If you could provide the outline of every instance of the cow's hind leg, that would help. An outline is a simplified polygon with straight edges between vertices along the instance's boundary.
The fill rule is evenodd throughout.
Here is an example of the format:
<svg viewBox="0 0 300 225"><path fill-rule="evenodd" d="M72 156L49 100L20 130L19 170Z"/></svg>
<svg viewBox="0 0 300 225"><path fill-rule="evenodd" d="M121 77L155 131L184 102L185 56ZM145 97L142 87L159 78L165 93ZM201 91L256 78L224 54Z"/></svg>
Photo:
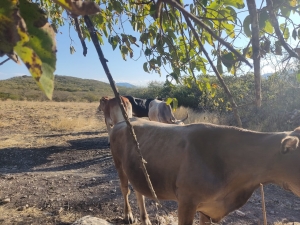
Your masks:
<svg viewBox="0 0 300 225"><path fill-rule="evenodd" d="M121 166L115 163L118 173L120 181L120 185L122 194L124 199L124 222L128 224L128 223L131 224L135 222L130 205L129 206L129 201L128 197L130 193L129 186L128 188L129 182L128 184L128 179Z"/></svg>
<svg viewBox="0 0 300 225"><path fill-rule="evenodd" d="M144 197L143 195L136 191L135 192L140 212L140 216L142 225L151 225L151 222L150 221L146 210Z"/></svg>

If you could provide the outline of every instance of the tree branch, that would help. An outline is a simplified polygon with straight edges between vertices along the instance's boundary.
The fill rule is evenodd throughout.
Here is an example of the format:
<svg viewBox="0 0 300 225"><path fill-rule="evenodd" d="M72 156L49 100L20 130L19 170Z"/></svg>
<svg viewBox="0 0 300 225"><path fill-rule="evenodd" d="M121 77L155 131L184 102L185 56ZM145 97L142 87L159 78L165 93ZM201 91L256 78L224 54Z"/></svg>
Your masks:
<svg viewBox="0 0 300 225"><path fill-rule="evenodd" d="M213 61L210 59L209 55L206 50L205 50L201 41L198 34L192 25L191 22L187 16L184 16L188 26L190 27L199 45L206 57L210 64L218 79L227 95L232 106L235 118L239 127L242 127L242 123L240 117L238 113L237 106L230 91L224 81L217 69L214 65Z"/></svg>
<svg viewBox="0 0 300 225"><path fill-rule="evenodd" d="M252 48L253 52L252 56L254 67L254 71L255 89L256 107L261 107L261 83L260 62L260 48L259 41L260 43L259 36L259 31L258 14L257 12L255 0L246 0L247 2L249 12L251 20L251 25L252 37L251 42L252 40Z"/></svg>
<svg viewBox="0 0 300 225"><path fill-rule="evenodd" d="M176 8L187 18L188 18L192 19L195 23L199 25L208 32L208 33L222 44L225 46L238 57L238 59L244 62L249 66L252 68L252 66L245 57L244 57L227 42L217 35L205 24L198 18L194 15L185 10L179 3L174 0L162 0L164 1L172 6Z"/></svg>
<svg viewBox="0 0 300 225"><path fill-rule="evenodd" d="M133 127L129 120L128 116L126 112L122 101L119 93L112 76L106 63L107 61L104 57L103 53L101 48L92 22L89 17L89 16L85 15L84 18L86 24L89 31L90 35L99 57L99 59L107 76L115 96L119 104L122 113L126 123L129 129L129 132L132 134L133 140L136 146L136 150L139 156L141 164L141 168L148 184L148 186L156 202L160 205L159 201L156 195L151 182L145 166L145 161L142 155Z"/></svg>
<svg viewBox="0 0 300 225"><path fill-rule="evenodd" d="M81 29L79 25L78 19L77 17L75 18L74 19L77 33L82 45L83 49L83 55L86 56L87 52L87 48L85 43L84 38L83 38Z"/></svg>
<svg viewBox="0 0 300 225"><path fill-rule="evenodd" d="M289 57L294 57L298 59L300 59L299 55L294 51L288 45L285 41L279 27L278 21L275 14L272 0L267 0L267 7L269 11L269 16L272 24L275 30L275 32L281 44L289 54L291 56Z"/></svg>
<svg viewBox="0 0 300 225"><path fill-rule="evenodd" d="M10 60L10 58L7 58L7 59L1 62L0 65L0 66L4 64L6 62Z"/></svg>

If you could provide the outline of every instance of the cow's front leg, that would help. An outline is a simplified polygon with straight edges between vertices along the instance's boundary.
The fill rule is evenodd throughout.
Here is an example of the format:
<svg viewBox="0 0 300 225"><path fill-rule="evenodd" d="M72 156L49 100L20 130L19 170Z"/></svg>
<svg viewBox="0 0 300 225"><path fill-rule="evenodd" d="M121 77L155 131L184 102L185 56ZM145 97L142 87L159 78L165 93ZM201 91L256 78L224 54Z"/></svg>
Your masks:
<svg viewBox="0 0 300 225"><path fill-rule="evenodd" d="M200 212L199 211L200 215L200 225L210 225L211 223L210 217L207 216Z"/></svg>
<svg viewBox="0 0 300 225"><path fill-rule="evenodd" d="M110 136L112 127L111 122L111 120L109 119L105 119L106 127L107 127L108 137L108 147L110 144Z"/></svg>
<svg viewBox="0 0 300 225"><path fill-rule="evenodd" d="M116 169L117 169L120 181L120 185L122 194L124 199L124 222L127 224L131 224L135 222L129 202L128 195L129 197L130 191L128 185L128 179L122 168L122 166L115 163Z"/></svg>
<svg viewBox="0 0 300 225"><path fill-rule="evenodd" d="M196 213L197 207L197 205L195 205L192 203L192 199L189 199L189 201L178 201L178 225L192 225L193 223L194 217ZM202 225L201 222L200 225Z"/></svg>
<svg viewBox="0 0 300 225"><path fill-rule="evenodd" d="M135 192L140 212L140 216L142 225L151 225L151 222L150 221L146 210L144 197L143 195L136 191Z"/></svg>

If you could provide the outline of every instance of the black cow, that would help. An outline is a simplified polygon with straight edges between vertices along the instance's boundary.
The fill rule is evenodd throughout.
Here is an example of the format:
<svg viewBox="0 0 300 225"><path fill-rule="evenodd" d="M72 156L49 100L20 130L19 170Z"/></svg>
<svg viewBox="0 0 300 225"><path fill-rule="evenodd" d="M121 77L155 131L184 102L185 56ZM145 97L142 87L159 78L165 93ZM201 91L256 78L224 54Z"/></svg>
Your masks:
<svg viewBox="0 0 300 225"><path fill-rule="evenodd" d="M132 106L132 110L133 116L138 117L148 117L149 107L150 102L155 99L144 99L138 98L131 96L123 96L125 97L129 100Z"/></svg>

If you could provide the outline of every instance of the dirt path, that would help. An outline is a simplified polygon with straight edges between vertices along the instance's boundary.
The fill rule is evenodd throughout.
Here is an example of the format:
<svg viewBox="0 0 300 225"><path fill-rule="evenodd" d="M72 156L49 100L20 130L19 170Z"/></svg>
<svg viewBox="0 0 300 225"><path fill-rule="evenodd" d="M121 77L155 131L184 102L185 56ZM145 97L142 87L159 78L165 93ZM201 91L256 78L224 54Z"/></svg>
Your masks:
<svg viewBox="0 0 300 225"><path fill-rule="evenodd" d="M69 224L86 215L91 215L112 221L120 221L123 213L123 201L119 187L119 182L110 153L110 149L106 146L107 136L102 116L95 114L97 104L81 103L48 103L14 102L0 102L0 224L40 225L53 224L61 225ZM266 204L268 221L272 224L300 224L300 198L273 185L267 185L265 189ZM259 191L256 191L246 205L222 219L221 225L234 224L262 224L260 196ZM165 219L167 223L177 223L176 213L177 205L173 202L163 202L163 210L159 210L159 215ZM156 211L152 200L147 200L147 207L152 223L156 223L155 215ZM135 196L131 193L130 200L135 216L138 217ZM69 123L59 125L60 121L69 121ZM195 223L199 223L196 218Z"/></svg>

